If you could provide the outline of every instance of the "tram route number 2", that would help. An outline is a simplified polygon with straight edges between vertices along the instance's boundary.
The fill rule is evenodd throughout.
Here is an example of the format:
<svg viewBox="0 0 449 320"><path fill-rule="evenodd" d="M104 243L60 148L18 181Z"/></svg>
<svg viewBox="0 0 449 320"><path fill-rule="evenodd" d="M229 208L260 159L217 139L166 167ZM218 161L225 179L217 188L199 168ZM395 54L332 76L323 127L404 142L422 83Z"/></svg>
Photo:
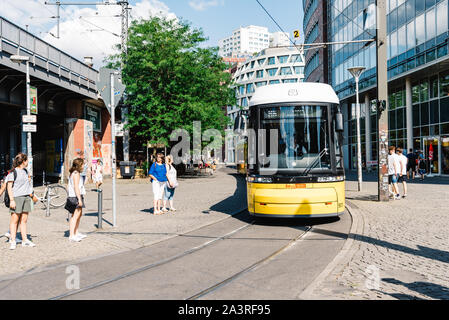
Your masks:
<svg viewBox="0 0 449 320"><path fill-rule="evenodd" d="M300 38L300 31L298 30L294 30L293 32L294 38Z"/></svg>

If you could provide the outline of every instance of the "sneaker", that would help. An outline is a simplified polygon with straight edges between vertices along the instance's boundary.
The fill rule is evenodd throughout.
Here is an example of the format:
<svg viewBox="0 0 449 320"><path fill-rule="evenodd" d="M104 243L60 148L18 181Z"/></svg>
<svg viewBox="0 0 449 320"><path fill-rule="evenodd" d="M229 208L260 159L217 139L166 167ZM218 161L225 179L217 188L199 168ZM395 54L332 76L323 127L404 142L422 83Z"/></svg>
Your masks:
<svg viewBox="0 0 449 320"><path fill-rule="evenodd" d="M22 243L22 247L35 247L36 245L34 243L27 239L28 240L23 241Z"/></svg>
<svg viewBox="0 0 449 320"><path fill-rule="evenodd" d="M161 211L165 213L166 212L167 212L169 211L165 208L161 208L163 209Z"/></svg>
<svg viewBox="0 0 449 320"><path fill-rule="evenodd" d="M75 235L75 236L81 240L87 237L88 236L79 232Z"/></svg>
<svg viewBox="0 0 449 320"><path fill-rule="evenodd" d="M9 240L11 236L9 231L5 233L4 236L8 238ZM20 239L16 239L16 244L18 244L22 242L22 240Z"/></svg>
<svg viewBox="0 0 449 320"><path fill-rule="evenodd" d="M170 208L171 211L178 211L174 208Z"/></svg>
<svg viewBox="0 0 449 320"><path fill-rule="evenodd" d="M401 197L404 198L408 197L407 196L407 194L405 194Z"/></svg>
<svg viewBox="0 0 449 320"><path fill-rule="evenodd" d="M10 245L10 250L12 250L16 249L16 241L10 241L12 240L9 241Z"/></svg>
<svg viewBox="0 0 449 320"><path fill-rule="evenodd" d="M72 242L80 242L81 240L79 237L75 236L71 237L69 237L69 241Z"/></svg>
<svg viewBox="0 0 449 320"><path fill-rule="evenodd" d="M394 200L399 200L402 198L398 195L396 195L395 197L394 195Z"/></svg>

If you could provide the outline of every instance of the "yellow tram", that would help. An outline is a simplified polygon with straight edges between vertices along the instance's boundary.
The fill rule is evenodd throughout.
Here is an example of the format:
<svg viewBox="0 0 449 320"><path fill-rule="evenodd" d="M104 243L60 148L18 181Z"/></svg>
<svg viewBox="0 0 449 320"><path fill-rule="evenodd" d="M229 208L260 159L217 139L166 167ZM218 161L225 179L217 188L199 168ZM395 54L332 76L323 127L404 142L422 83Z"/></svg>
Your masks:
<svg viewBox="0 0 449 320"><path fill-rule="evenodd" d="M339 108L339 99L330 85L318 83L286 83L259 87L252 97L247 118L247 129L245 133L245 146L247 150L245 155L247 174L247 190L248 210L253 216L274 217L326 217L341 215L345 209L345 182L342 147L343 117Z"/></svg>

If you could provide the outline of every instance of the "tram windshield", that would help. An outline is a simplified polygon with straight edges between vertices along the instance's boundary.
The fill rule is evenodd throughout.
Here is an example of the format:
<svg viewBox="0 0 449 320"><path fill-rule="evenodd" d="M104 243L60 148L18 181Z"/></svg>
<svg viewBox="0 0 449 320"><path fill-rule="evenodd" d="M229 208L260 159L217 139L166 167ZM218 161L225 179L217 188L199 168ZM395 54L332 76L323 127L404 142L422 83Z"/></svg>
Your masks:
<svg viewBox="0 0 449 320"><path fill-rule="evenodd" d="M299 106L281 106L262 108L260 110L260 125L261 129L265 129L266 134L265 143L265 148L259 146L259 169L261 174L271 172L274 168L278 173L306 175L308 172L327 171L331 170L331 166L329 146L328 106L310 105L303 105Z"/></svg>

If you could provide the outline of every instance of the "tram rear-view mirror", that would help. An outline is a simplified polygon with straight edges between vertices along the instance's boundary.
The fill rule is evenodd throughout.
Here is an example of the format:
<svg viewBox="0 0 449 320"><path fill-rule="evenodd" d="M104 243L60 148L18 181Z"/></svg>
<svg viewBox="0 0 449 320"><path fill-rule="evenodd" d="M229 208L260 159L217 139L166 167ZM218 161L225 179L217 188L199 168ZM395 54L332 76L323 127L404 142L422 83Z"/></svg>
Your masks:
<svg viewBox="0 0 449 320"><path fill-rule="evenodd" d="M336 115L335 122L335 130L338 132L342 132L344 131L343 114L340 112L339 111Z"/></svg>

